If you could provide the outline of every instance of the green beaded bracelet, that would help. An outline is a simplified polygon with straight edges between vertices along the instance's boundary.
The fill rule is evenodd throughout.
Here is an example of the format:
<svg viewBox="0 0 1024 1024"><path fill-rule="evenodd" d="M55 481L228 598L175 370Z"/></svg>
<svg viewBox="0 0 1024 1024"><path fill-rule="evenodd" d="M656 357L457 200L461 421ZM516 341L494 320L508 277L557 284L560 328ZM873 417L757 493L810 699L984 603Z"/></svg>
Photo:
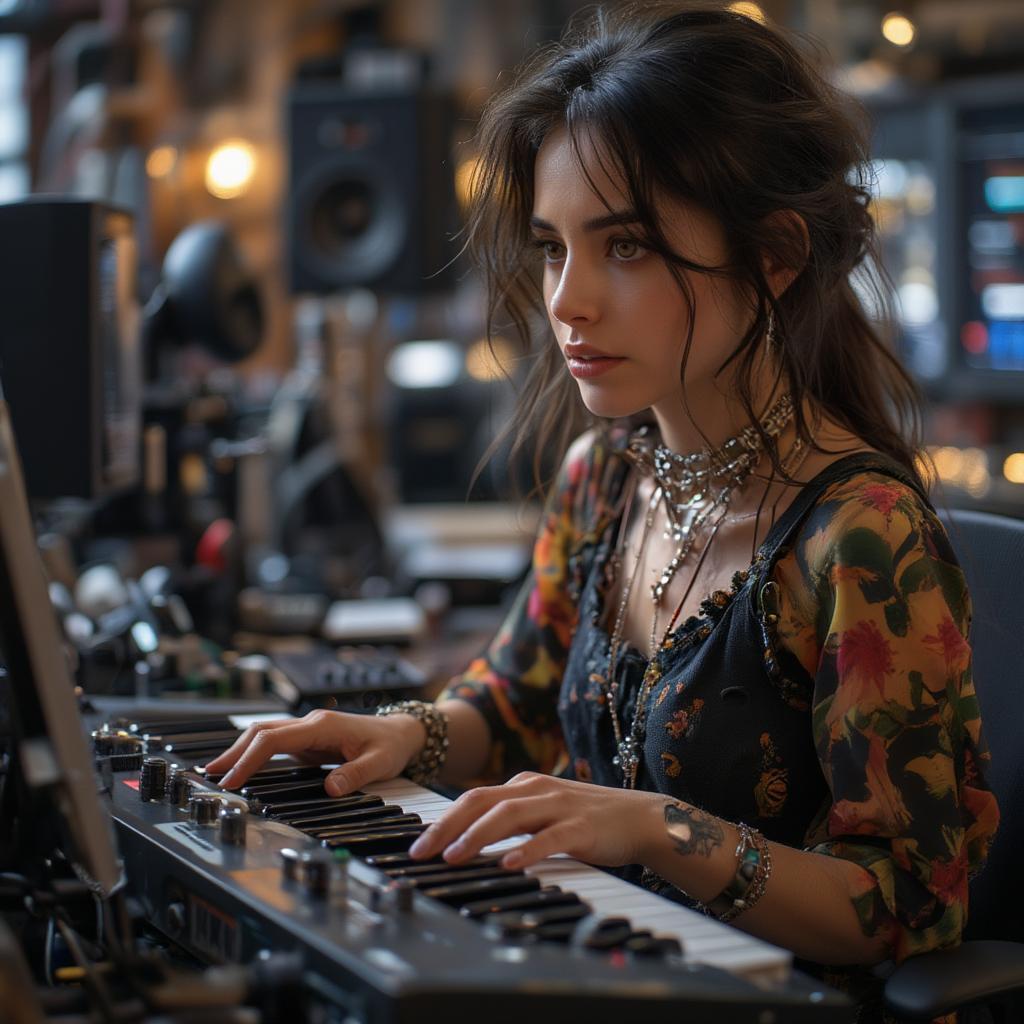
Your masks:
<svg viewBox="0 0 1024 1024"><path fill-rule="evenodd" d="M734 877L721 893L705 905L706 911L724 922L731 921L741 913L751 908L764 894L772 867L770 851L767 842L761 833L743 823L737 825L740 836L736 849L737 865Z"/></svg>

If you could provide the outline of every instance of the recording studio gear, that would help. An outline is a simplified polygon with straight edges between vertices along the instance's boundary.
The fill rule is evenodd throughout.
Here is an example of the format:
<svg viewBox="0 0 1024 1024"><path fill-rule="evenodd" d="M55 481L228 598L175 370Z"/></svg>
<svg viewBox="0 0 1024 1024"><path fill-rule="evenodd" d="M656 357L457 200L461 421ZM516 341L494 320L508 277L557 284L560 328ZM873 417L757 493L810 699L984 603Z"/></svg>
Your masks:
<svg viewBox="0 0 1024 1024"><path fill-rule="evenodd" d="M418 695L427 681L426 674L388 648L358 647L344 647L334 650L319 645L309 651L274 653L271 659L273 666L268 675L271 690L292 710L332 707L353 710L363 710L378 707L383 701Z"/></svg>
<svg viewBox="0 0 1024 1024"><path fill-rule="evenodd" d="M360 286L411 295L450 285L456 248L448 245L457 224L452 153L452 97L420 87L390 91L353 89L337 81L300 82L288 99L289 189L287 200L288 254L292 289L297 293L329 293Z"/></svg>
<svg viewBox="0 0 1024 1024"><path fill-rule="evenodd" d="M0 377L21 448L27 492L34 498L105 498L139 484L142 380L136 276L137 259L132 216L105 204L60 196L33 196L0 207L0 306L4 311L4 329L0 337Z"/></svg>
<svg viewBox="0 0 1024 1024"><path fill-rule="evenodd" d="M262 343L264 330L263 302L255 276L247 267L235 240L226 224L216 221L203 221L187 226L172 242L164 258L161 280L145 308L145 327L148 346L167 344L181 345L197 343L222 360L233 363L252 355Z"/></svg>

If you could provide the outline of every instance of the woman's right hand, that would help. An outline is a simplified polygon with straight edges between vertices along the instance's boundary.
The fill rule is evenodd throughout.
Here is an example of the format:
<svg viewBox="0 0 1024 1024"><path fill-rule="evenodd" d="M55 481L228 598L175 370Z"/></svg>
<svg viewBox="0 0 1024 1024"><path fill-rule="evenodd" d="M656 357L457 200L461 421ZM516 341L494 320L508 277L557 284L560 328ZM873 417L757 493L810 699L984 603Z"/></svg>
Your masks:
<svg viewBox="0 0 1024 1024"><path fill-rule="evenodd" d="M397 777L422 749L426 741L426 728L410 715L398 714L381 717L318 709L300 718L251 724L230 748L206 764L206 771L214 774L226 772L219 784L227 789L238 789L276 754L286 754L306 763L320 764L345 761L325 778L325 791L332 796L344 796L369 783Z"/></svg>

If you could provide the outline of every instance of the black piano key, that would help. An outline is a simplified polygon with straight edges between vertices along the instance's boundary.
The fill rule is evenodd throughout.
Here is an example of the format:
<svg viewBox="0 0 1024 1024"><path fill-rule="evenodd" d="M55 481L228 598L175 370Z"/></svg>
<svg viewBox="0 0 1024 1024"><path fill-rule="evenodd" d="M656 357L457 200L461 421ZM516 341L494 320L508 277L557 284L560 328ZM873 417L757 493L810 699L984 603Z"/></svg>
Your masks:
<svg viewBox="0 0 1024 1024"><path fill-rule="evenodd" d="M508 878L487 879L476 882L463 882L422 890L424 895L452 906L456 906L490 897L502 896L538 890L541 884L536 878L524 874Z"/></svg>
<svg viewBox="0 0 1024 1024"><path fill-rule="evenodd" d="M134 719L122 718L118 720L117 725L139 735L150 733L164 735L179 733L205 731L210 732L237 729L228 717L213 717L206 719L202 718L182 719Z"/></svg>
<svg viewBox="0 0 1024 1024"><path fill-rule="evenodd" d="M633 931L631 924L627 919L619 917L604 918L595 929L589 931L580 940L580 944L590 949L601 950L607 950L620 946L627 941ZM574 936L574 942L579 937Z"/></svg>
<svg viewBox="0 0 1024 1024"><path fill-rule="evenodd" d="M333 839L322 840L321 845L328 849L347 848L352 855L358 857L404 851L428 828L426 824L409 826L391 833L370 832Z"/></svg>
<svg viewBox="0 0 1024 1024"><path fill-rule="evenodd" d="M535 929L547 924L580 920L592 913L592 908L583 902L573 905L564 905L526 911L520 917L524 929Z"/></svg>
<svg viewBox="0 0 1024 1024"><path fill-rule="evenodd" d="M661 940L648 930L641 930L633 933L623 944L623 949L627 952L639 957L659 957L663 954Z"/></svg>
<svg viewBox="0 0 1024 1024"><path fill-rule="evenodd" d="M367 811L387 806L380 796L348 796L346 797L326 797L321 800L305 800L292 803L278 803L269 808L264 816L270 817L287 824L305 818L311 818L323 813L344 813L350 811ZM402 808L396 808L400 813Z"/></svg>
<svg viewBox="0 0 1024 1024"><path fill-rule="evenodd" d="M439 857L428 861L419 861L411 864L395 867L373 865L390 877L394 878L405 877L416 877L444 870L452 870L451 864ZM459 868L480 868L496 866L500 865L500 857L481 857L473 858L463 863Z"/></svg>
<svg viewBox="0 0 1024 1024"><path fill-rule="evenodd" d="M142 738L151 745L175 745L203 742L211 746L221 743L226 750L241 734L238 729L220 731L201 731L182 733L170 733L156 732L144 734Z"/></svg>
<svg viewBox="0 0 1024 1024"><path fill-rule="evenodd" d="M283 803L295 799L304 799L322 798L327 795L322 780L301 780L299 781L252 785L248 783L240 789L240 793L244 798L258 801L262 805Z"/></svg>
<svg viewBox="0 0 1024 1024"><path fill-rule="evenodd" d="M368 831L383 832L393 831L422 823L419 815L411 814L407 815L403 814L393 818L384 819L380 821L359 822L322 829L305 829L306 834L320 840L327 839L336 839L352 834L360 834Z"/></svg>
<svg viewBox="0 0 1024 1024"><path fill-rule="evenodd" d="M406 853L391 853L367 857L366 862L369 866L384 870L390 867L425 865L436 863L443 864L447 863L440 855L428 860L414 859Z"/></svg>
<svg viewBox="0 0 1024 1024"><path fill-rule="evenodd" d="M263 816L286 822L290 817L308 815L324 810L328 810L346 806L354 808L361 807L384 806L384 802L380 797L355 794L343 797L330 797L325 794L321 797L297 800L278 801L261 807L259 813Z"/></svg>
<svg viewBox="0 0 1024 1024"><path fill-rule="evenodd" d="M424 889L464 882L486 879L502 879L522 876L522 872L514 872L497 866L472 868L452 868L448 870L422 876L405 876L403 880L413 884L418 889Z"/></svg>
<svg viewBox="0 0 1024 1024"><path fill-rule="evenodd" d="M335 825L343 826L347 824L389 819L404 816L401 807L382 805L329 812L312 815L280 817L276 819L302 831L328 828Z"/></svg>
<svg viewBox="0 0 1024 1024"><path fill-rule="evenodd" d="M480 918L512 911L523 911L533 909L541 909L552 906L569 906L581 904L581 900L573 893L551 886L532 892L488 900L482 900L464 904L460 909L460 914L472 918Z"/></svg>
<svg viewBox="0 0 1024 1024"><path fill-rule="evenodd" d="M229 742L217 741L193 741L195 742L176 743L172 742L163 744L160 748L163 753L174 754L180 757L190 757L197 761L203 758L210 760L221 753L229 747L233 741ZM149 749L153 749L152 744Z"/></svg>
<svg viewBox="0 0 1024 1024"><path fill-rule="evenodd" d="M250 775L247 781L251 784L267 784L281 782L321 779L326 778L328 772L320 766L277 764L257 770ZM206 778L210 781L216 783L228 773L204 773Z"/></svg>

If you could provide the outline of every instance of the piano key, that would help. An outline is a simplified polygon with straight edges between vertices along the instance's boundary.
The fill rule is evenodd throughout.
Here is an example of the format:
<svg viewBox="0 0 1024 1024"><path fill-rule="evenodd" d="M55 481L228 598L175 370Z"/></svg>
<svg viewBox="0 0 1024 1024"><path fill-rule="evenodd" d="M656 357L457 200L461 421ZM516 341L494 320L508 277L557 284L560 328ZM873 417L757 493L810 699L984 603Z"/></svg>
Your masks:
<svg viewBox="0 0 1024 1024"><path fill-rule="evenodd" d="M203 742L211 744L222 743L225 750L241 735L238 730L232 729L227 731L204 731L173 733L167 733L157 730L142 735L143 740L152 745L169 744L184 744L198 742Z"/></svg>
<svg viewBox="0 0 1024 1024"><path fill-rule="evenodd" d="M274 764L258 770L250 775L247 782L253 784L320 779L325 779L328 773L318 766L298 765L278 765ZM200 770L200 774L204 775L208 781L216 784L228 773L210 773Z"/></svg>
<svg viewBox="0 0 1024 1024"><path fill-rule="evenodd" d="M404 851L426 830L427 824L409 826L403 829L390 833L370 832L360 835L345 836L340 838L322 840L321 845L329 849L347 848L353 856L361 857L367 854L377 854Z"/></svg>
<svg viewBox="0 0 1024 1024"><path fill-rule="evenodd" d="M177 733L205 731L209 732L234 730L238 732L229 718L221 717L182 719L134 719L121 717L116 723L119 727L140 735L147 733L158 733L162 735Z"/></svg>
<svg viewBox="0 0 1024 1024"><path fill-rule="evenodd" d="M423 895L454 906L490 897L515 894L540 889L539 882L535 879L518 873L516 877L488 879L475 882L456 883L422 890Z"/></svg>
<svg viewBox="0 0 1024 1024"><path fill-rule="evenodd" d="M512 911L520 911L545 908L551 906L569 906L581 904L580 899L574 894L551 887L507 897L477 901L463 905L460 909L460 914L467 917L476 918Z"/></svg>
<svg viewBox="0 0 1024 1024"><path fill-rule="evenodd" d="M364 822L399 817L403 815L402 807L381 805L376 806L360 807L329 812L324 812L314 815L294 816L281 816L276 819L304 831L357 822Z"/></svg>
<svg viewBox="0 0 1024 1024"><path fill-rule="evenodd" d="M391 878L408 877L416 877L444 870L453 870L451 866L440 857L427 862L421 861L398 867L390 867L378 868ZM500 859L491 857L477 857L463 863L460 868L473 868L500 867Z"/></svg>
<svg viewBox="0 0 1024 1024"><path fill-rule="evenodd" d="M362 796L330 797L325 795L318 798L276 802L261 807L259 813L263 816L286 822L292 817L310 814L323 810L348 807L354 808L363 807L385 806L385 802L378 796Z"/></svg>
<svg viewBox="0 0 1024 1024"><path fill-rule="evenodd" d="M315 839L333 839L352 834L356 835L372 831L381 833L390 832L421 824L421 820L418 815L405 815L401 814L394 818L388 818L378 821L358 822L319 829L302 830Z"/></svg>
<svg viewBox="0 0 1024 1024"><path fill-rule="evenodd" d="M257 802L262 806L283 804L295 799L307 799L322 798L327 795L320 780L303 781L279 783L264 785L245 785L239 791L243 798Z"/></svg>
<svg viewBox="0 0 1024 1024"><path fill-rule="evenodd" d="M574 905L556 906L544 909L530 910L521 914L521 920L524 926L528 928L538 927L545 924L566 921L574 921L579 920L592 914L592 909L588 904L580 902Z"/></svg>
<svg viewBox="0 0 1024 1024"><path fill-rule="evenodd" d="M216 740L197 740L188 742L180 742L174 741L164 743L160 748L165 753L171 753L183 756L208 755L209 759L224 751L231 744ZM152 750L154 745L150 742L149 746Z"/></svg>
<svg viewBox="0 0 1024 1024"><path fill-rule="evenodd" d="M523 877L522 873L491 866L489 867L452 869L421 876L400 876L405 880L416 886L417 890L459 883L488 879L519 878Z"/></svg>

